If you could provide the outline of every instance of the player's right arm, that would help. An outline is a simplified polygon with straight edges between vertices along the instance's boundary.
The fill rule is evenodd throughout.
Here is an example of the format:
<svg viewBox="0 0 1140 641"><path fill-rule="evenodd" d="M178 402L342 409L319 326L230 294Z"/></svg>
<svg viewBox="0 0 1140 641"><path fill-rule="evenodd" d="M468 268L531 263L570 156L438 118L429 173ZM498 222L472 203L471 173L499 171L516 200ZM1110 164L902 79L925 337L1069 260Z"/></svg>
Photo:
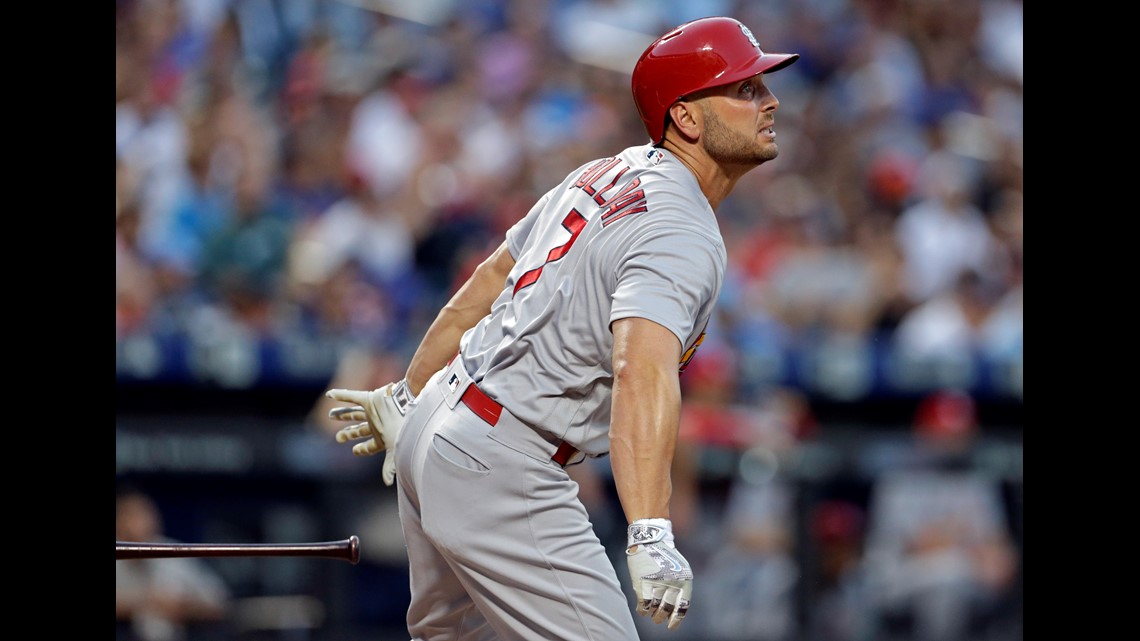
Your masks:
<svg viewBox="0 0 1140 641"><path fill-rule="evenodd" d="M387 451L381 476L387 486L395 482L396 470L394 452L409 404L423 389L431 375L443 367L458 352L460 340L465 332L490 312L492 305L502 290L514 262L506 241L480 264L439 313L427 331L412 359L405 378L374 390L333 389L326 392L326 397L349 404L329 411L330 418L354 423L336 432L336 440L341 443L359 441L352 446L354 455L368 456Z"/></svg>
<svg viewBox="0 0 1140 641"><path fill-rule="evenodd" d="M410 362L405 379L411 392L417 396L432 375L447 364L458 352L463 335L491 312L492 306L504 288L509 274L522 250L522 246L555 192L555 187L538 199L525 216L514 224L506 233L506 238L490 256L477 266L473 273L441 310L426 332Z"/></svg>
<svg viewBox="0 0 1140 641"><path fill-rule="evenodd" d="M426 332L410 362L404 378L374 390L333 389L326 392L327 397L350 404L330 410L330 418L354 423L336 432L336 441L343 443L358 441L353 446L353 454L365 456L387 451L383 469L384 484L391 485L395 482L395 464L394 449L409 405L423 389L432 374L444 367L457 353L462 336L488 314L504 287L520 247L550 197L549 192L535 204L525 217L508 230L506 240L480 264L439 313ZM512 246L517 254L511 254Z"/></svg>
<svg viewBox="0 0 1140 641"><path fill-rule="evenodd" d="M461 338L466 331L474 326L491 311L491 307L501 292L515 261L508 248L508 244L505 240L490 256L477 266L473 273L441 310L426 332L410 362L406 377L408 387L413 394L418 395L432 375L447 364L450 359L458 352Z"/></svg>

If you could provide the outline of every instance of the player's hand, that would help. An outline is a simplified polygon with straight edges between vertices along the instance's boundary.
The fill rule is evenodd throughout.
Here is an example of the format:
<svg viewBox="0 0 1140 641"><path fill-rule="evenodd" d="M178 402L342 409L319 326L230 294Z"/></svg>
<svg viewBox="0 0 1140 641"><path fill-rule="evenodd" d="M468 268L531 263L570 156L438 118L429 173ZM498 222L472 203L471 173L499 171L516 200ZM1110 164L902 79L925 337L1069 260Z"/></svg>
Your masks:
<svg viewBox="0 0 1140 641"><path fill-rule="evenodd" d="M668 628L673 629L679 626L689 609L693 575L689 563L674 547L671 522L667 519L638 519L628 527L627 548L627 560L634 591L638 601L636 610L639 615L651 616L654 623L668 622Z"/></svg>
<svg viewBox="0 0 1140 641"><path fill-rule="evenodd" d="M353 404L353 406L333 408L329 413L330 418L356 423L338 431L335 437L338 443L345 443L351 440L368 439L353 445L353 454L361 456L372 456L384 450L386 454L382 470L382 477L385 484L391 486L395 478L395 447L409 406L414 398L407 386L406 379L369 391L338 389L327 390L326 396L335 400Z"/></svg>

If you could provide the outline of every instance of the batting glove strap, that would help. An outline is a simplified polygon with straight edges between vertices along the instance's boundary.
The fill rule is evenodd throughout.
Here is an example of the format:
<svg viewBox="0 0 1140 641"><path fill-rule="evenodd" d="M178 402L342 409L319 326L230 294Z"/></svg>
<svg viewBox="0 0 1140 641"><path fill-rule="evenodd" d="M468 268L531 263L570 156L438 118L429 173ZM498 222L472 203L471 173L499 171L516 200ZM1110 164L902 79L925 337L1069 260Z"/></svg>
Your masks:
<svg viewBox="0 0 1140 641"><path fill-rule="evenodd" d="M406 416L407 410L410 404L415 401L415 396L409 389L406 379L402 379L391 388L391 396L395 406L401 416Z"/></svg>
<svg viewBox="0 0 1140 641"><path fill-rule="evenodd" d="M627 532L627 550L635 545L659 542L665 542L672 547L674 539L670 520L662 518L635 519L630 525Z"/></svg>

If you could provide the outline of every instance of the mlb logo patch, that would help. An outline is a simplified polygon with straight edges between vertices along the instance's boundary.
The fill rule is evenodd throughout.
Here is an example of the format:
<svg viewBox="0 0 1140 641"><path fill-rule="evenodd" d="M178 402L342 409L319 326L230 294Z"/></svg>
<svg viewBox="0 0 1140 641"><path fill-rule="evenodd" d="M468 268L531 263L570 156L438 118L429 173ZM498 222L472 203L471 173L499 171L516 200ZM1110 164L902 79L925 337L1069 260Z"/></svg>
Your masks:
<svg viewBox="0 0 1140 641"><path fill-rule="evenodd" d="M450 377L447 382L448 388L449 386L450 391L454 391L457 387L459 382L459 378L457 374L453 373Z"/></svg>
<svg viewBox="0 0 1140 641"><path fill-rule="evenodd" d="M659 149L655 148L649 151L646 155L647 160L652 164L655 165L659 164L663 158L663 153Z"/></svg>

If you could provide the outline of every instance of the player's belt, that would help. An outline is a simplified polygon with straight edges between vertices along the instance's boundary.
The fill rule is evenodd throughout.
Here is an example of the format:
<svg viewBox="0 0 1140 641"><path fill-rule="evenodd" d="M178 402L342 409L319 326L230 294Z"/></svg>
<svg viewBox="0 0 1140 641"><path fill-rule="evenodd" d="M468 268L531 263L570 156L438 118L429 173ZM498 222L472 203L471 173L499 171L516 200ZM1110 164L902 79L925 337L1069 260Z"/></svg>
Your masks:
<svg viewBox="0 0 1140 641"><path fill-rule="evenodd" d="M480 390L475 384L471 383L467 387L460 399L470 409L479 417L493 427L498 423L503 407ZM550 459L563 467L577 454L578 450L563 440Z"/></svg>

